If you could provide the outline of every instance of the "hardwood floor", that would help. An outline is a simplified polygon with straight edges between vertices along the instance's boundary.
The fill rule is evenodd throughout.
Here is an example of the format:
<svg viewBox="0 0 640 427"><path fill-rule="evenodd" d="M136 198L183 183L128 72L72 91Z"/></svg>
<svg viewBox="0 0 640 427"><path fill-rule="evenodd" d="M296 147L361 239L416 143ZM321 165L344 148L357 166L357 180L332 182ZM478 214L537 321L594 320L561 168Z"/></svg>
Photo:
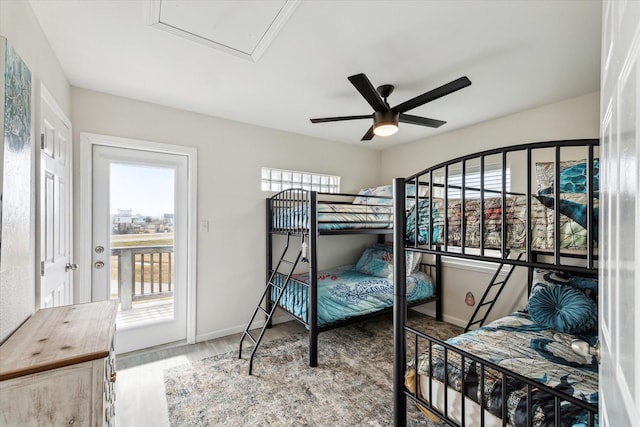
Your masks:
<svg viewBox="0 0 640 427"><path fill-rule="evenodd" d="M212 356L233 351L237 352L241 333L191 345L179 343L125 354L117 356L116 404L116 425L120 427L170 427L165 395L163 372L167 368ZM305 331L299 322L291 321L276 325L267 331L262 342ZM245 348L249 348L250 342L245 341Z"/></svg>

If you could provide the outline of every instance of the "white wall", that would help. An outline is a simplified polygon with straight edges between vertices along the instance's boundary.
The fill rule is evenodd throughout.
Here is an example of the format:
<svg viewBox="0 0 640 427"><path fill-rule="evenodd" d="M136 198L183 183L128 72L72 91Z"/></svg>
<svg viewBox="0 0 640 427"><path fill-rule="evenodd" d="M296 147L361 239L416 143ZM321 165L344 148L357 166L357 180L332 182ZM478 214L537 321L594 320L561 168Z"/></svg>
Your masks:
<svg viewBox="0 0 640 427"><path fill-rule="evenodd" d="M77 183L79 168L79 132L86 132L197 147L198 153L198 219L210 221L210 233L198 233L197 284L197 336L199 340L233 333L243 329L260 297L265 285L265 262L264 201L267 194L260 191L260 168L264 166L341 175L342 191L351 192L379 183L380 151L331 142L136 101L74 87L71 92L72 118L74 129L74 179ZM354 261L352 247L365 245L363 239L330 236L320 238L324 256L319 261L319 267ZM78 184L73 197L79 202ZM76 229L75 248L79 237Z"/></svg>
<svg viewBox="0 0 640 427"><path fill-rule="evenodd" d="M542 107L521 112L461 129L397 147L383 150L381 162L381 182L391 182L393 178L406 176L419 172L432 165L464 155L498 147L551 140L599 138L599 92L597 92ZM475 309L464 304L464 297L469 290L473 293L478 302L486 285L490 280L492 275L446 266L443 272L443 309L445 320L464 325ZM526 302L526 277L524 269L519 270L510 285L503 292L489 319L493 319L523 307ZM433 313L432 309L428 304L426 312ZM516 283L522 283L521 287Z"/></svg>
<svg viewBox="0 0 640 427"><path fill-rule="evenodd" d="M69 116L70 108L70 89L65 75L28 2L24 1L0 1L0 35L4 36L20 56L32 73L32 125L31 129L32 141L32 166L30 170L34 171L35 138L39 128L37 121L39 113L39 92L40 82L44 83L64 112ZM13 264L9 270L4 268L0 275L0 343L37 309L35 263L36 258L35 174L32 172L30 193L24 197L30 197L31 215L28 235L23 237L28 240L28 255L22 258L19 265Z"/></svg>

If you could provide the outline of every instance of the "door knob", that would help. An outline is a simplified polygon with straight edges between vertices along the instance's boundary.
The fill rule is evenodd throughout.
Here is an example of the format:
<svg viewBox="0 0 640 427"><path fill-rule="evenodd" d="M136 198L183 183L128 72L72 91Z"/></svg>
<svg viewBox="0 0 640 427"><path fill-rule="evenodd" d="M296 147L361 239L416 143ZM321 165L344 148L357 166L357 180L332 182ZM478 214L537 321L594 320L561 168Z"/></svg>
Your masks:
<svg viewBox="0 0 640 427"><path fill-rule="evenodd" d="M65 266L65 272L68 272L70 270L75 270L79 268L78 264L74 263L67 263Z"/></svg>
<svg viewBox="0 0 640 427"><path fill-rule="evenodd" d="M104 267L104 262L102 261L97 261L98 262L95 262L94 266L96 267L94 268L100 269Z"/></svg>

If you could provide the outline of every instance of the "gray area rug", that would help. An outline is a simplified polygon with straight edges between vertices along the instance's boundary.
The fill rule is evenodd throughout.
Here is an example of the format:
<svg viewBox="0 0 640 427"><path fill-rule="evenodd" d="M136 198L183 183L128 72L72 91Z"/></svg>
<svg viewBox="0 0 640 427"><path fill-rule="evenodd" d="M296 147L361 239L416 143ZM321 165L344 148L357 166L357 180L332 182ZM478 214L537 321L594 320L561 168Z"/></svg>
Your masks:
<svg viewBox="0 0 640 427"><path fill-rule="evenodd" d="M298 334L261 344L254 359L253 376L248 376L248 359L251 348L243 349L243 360L238 359L238 352L230 352L166 370L164 374L170 422L173 427L207 426L393 426L393 402L392 383L393 349L392 322L387 316L320 333L318 343L318 368L308 367L308 335ZM418 314L410 314L409 324L438 338L445 339L463 332L461 328ZM408 425L439 426L428 420L408 401Z"/></svg>

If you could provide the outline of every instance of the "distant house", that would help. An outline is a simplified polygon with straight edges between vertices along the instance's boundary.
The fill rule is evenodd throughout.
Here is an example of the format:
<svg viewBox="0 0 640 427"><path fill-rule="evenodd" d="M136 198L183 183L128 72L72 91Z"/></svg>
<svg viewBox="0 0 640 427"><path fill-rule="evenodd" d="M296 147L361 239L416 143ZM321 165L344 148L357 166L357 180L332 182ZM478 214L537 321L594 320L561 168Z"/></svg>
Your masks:
<svg viewBox="0 0 640 427"><path fill-rule="evenodd" d="M174 214L164 214L163 217L163 224L164 226L173 227L174 221Z"/></svg>
<svg viewBox="0 0 640 427"><path fill-rule="evenodd" d="M118 213L113 216L113 231L123 235L132 231L133 224L132 217L132 209L118 209Z"/></svg>

